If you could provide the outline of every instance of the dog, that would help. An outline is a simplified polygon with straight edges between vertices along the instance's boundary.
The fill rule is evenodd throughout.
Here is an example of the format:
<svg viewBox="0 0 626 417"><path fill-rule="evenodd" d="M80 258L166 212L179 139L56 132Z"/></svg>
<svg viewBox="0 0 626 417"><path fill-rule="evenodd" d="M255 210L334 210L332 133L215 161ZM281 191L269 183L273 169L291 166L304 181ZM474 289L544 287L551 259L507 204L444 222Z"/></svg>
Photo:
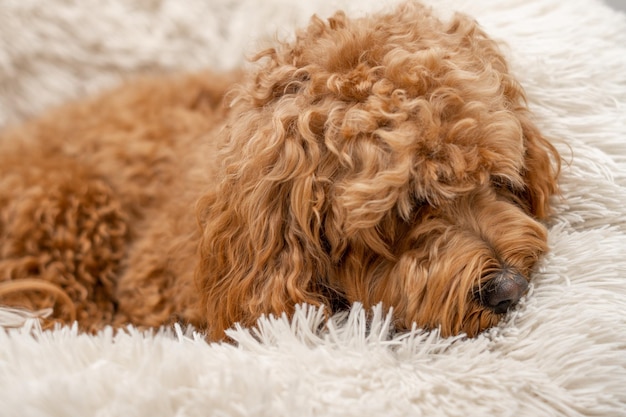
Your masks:
<svg viewBox="0 0 626 417"><path fill-rule="evenodd" d="M367 309L379 303L392 309L395 329L439 329L443 337L463 333L471 337L494 325L524 294L538 263L548 248L544 220L550 215L550 197L558 193L559 154L531 120L523 89L511 74L498 45L470 18L458 13L445 23L419 2L407 2L391 12L350 19L341 11L326 20L316 17L289 42L279 42L255 55L253 69L222 74L212 72L140 79L98 97L66 105L24 125L3 131L0 141L0 288L3 304L39 309L55 303L54 320L77 320L81 328L92 332L106 325L152 327L183 321L205 331L210 340L224 340L226 330L236 323L252 327L261 315L291 314L298 303L324 307L328 315L360 301Z"/></svg>

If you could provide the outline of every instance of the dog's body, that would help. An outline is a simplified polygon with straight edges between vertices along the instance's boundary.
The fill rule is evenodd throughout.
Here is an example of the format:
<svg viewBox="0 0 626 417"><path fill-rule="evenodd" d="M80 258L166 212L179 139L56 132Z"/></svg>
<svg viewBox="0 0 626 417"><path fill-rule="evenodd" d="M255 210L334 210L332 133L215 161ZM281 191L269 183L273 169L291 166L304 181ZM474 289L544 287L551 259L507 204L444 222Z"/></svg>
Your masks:
<svg viewBox="0 0 626 417"><path fill-rule="evenodd" d="M380 302L394 309L397 328L440 327L443 334L476 333L491 325L522 295L535 265L546 249L546 231L538 221L548 216L548 198L556 192L557 154L529 120L521 88L512 78L497 47L470 19L458 15L445 25L418 4L406 4L391 14L350 20L340 13L325 22L315 18L292 44L281 44L259 54L260 65L248 74L217 75L208 73L179 78L143 80L84 103L67 106L23 127L5 132L0 143L0 278L6 286L27 278L53 283L70 296L82 327L93 330L105 324L155 326L179 320L207 330L213 339L223 338L224 330L237 322L250 326L261 314L291 312L298 302L340 308L359 300L368 307ZM1 301L37 309L50 301L38 291L14 291Z"/></svg>
<svg viewBox="0 0 626 417"><path fill-rule="evenodd" d="M216 176L217 160L215 134L224 115L221 102L225 87L233 84L231 80L204 74L180 79L145 79L111 92L89 102L67 106L3 137L0 171L1 231L0 277L13 279L37 277L60 285L75 303L80 324L87 328L97 328L107 323L130 321L139 325L154 326L179 318L198 325L203 324L193 284L193 276L200 233L195 214L195 203ZM15 293L30 299L29 307L41 307L41 293Z"/></svg>

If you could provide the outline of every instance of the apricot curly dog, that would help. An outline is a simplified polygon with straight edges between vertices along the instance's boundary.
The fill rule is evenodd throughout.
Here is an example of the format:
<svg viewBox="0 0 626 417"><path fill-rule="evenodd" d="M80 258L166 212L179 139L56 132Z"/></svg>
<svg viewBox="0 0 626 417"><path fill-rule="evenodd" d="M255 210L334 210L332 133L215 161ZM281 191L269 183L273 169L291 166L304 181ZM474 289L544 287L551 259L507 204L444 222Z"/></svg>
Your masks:
<svg viewBox="0 0 626 417"><path fill-rule="evenodd" d="M218 341L235 322L251 326L261 314L292 313L296 304L325 305L330 312L359 301L367 308L380 302L393 309L396 328L440 328L443 336L465 332L471 336L492 325L523 295L539 258L547 251L546 230L539 222L549 214L548 198L557 192L558 154L530 120L522 88L511 76L499 48L472 19L458 14L444 24L418 3L406 3L393 12L349 20L341 11L326 21L316 18L290 42L259 52L255 69L246 74L199 74L178 78L143 79L90 101L69 105L3 134L0 151L0 282L3 303L37 309L57 300L56 317L67 321L75 317L83 329L94 330L107 324L153 326L182 321L206 330L210 338ZM70 300L71 308L63 308L63 300Z"/></svg>

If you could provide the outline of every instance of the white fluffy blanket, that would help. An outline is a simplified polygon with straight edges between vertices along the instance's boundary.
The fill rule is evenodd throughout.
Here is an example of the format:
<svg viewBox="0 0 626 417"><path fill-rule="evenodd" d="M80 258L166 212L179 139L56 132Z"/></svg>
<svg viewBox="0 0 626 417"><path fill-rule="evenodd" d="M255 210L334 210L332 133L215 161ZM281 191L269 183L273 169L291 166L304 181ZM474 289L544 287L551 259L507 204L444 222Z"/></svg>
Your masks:
<svg viewBox="0 0 626 417"><path fill-rule="evenodd" d="M562 199L555 199L556 213L550 224L550 253L543 262L527 297L498 327L474 339L442 339L434 332L389 336L385 314L380 311L369 327L357 305L348 316L336 317L327 333L318 333L319 311L301 309L291 324L283 319L263 321L260 341L241 328L229 333L238 345L205 344L201 336L178 328L145 334L132 329L114 336L110 330L92 337L67 328L42 333L31 321L19 329L0 331L0 415L5 416L359 416L625 416L626 410L626 18L594 0L432 0L443 17L458 9L475 16L492 36L505 41L514 72L524 84L539 125L563 154ZM227 68L241 63L245 52L257 48L260 39L276 34L283 38L315 12L325 17L338 7L357 14L389 6L390 1L322 0L315 2L279 0L0 0L0 125L21 121L48 106L107 87L126 77L148 72L195 69L204 66ZM6 324L21 318L3 309L0 319Z"/></svg>

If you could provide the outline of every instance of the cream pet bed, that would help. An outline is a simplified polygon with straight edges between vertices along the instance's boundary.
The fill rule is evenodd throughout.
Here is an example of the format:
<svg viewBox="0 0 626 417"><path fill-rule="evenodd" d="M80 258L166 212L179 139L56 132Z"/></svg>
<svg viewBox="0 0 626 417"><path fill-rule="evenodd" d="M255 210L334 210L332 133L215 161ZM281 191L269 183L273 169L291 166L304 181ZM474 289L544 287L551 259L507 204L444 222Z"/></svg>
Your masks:
<svg viewBox="0 0 626 417"><path fill-rule="evenodd" d="M522 304L497 327L475 339L442 339L434 332L389 336L387 317L380 309L369 328L358 305L349 315L335 317L328 332L316 333L321 317L318 311L302 308L291 323L281 319L263 321L259 339L240 328L229 333L238 345L205 344L201 335L179 328L143 333L131 328L115 336L110 330L95 336L81 335L72 327L42 333L30 319L21 328L0 330L0 416L390 416L626 416L626 17L593 0L449 0L433 2L443 17L458 9L475 16L491 36L505 41L514 72L526 87L537 122L566 158L561 181L563 200L555 200L556 212L550 225L550 251ZM0 2L0 126L23 120L48 106L110 86L127 77L147 72L197 69L204 66L227 68L243 63L244 52L256 49L260 40L274 34L285 38L313 12L325 17L339 7L356 14L391 6L378 0L320 0L316 2L277 0L4 0ZM0 322L6 326L24 321L24 315L1 309Z"/></svg>

